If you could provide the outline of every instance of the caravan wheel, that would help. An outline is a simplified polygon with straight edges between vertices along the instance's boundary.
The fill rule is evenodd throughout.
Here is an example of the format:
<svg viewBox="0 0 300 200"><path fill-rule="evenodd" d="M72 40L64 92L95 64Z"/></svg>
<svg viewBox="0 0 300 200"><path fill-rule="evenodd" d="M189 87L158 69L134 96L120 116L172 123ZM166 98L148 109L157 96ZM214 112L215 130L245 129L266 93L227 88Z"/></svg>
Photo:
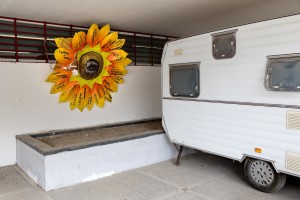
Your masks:
<svg viewBox="0 0 300 200"><path fill-rule="evenodd" d="M286 182L286 174L278 173L275 170L271 163L265 161L254 159L249 159L245 161L244 169L245 175L248 181L252 187L263 192L269 193L276 192L283 188Z"/></svg>

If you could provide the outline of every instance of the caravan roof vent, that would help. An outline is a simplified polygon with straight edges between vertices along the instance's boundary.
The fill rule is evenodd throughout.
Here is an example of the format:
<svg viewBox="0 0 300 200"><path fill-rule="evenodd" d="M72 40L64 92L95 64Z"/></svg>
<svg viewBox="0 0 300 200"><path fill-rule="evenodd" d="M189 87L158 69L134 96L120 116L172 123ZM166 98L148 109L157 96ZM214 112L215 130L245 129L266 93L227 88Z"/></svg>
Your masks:
<svg viewBox="0 0 300 200"><path fill-rule="evenodd" d="M233 31L229 31L218 33L212 34L212 49L213 57L216 59L223 59L230 58L234 57L234 56L236 52L236 31L238 30L231 30Z"/></svg>

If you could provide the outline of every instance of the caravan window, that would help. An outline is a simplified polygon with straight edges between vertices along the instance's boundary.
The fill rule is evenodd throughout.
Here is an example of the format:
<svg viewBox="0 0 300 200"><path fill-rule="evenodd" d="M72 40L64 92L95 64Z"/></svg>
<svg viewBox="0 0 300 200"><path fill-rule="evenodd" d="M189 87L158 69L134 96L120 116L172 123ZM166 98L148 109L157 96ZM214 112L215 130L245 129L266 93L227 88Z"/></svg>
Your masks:
<svg viewBox="0 0 300 200"><path fill-rule="evenodd" d="M230 58L234 57L234 56L236 52L236 30L232 30L234 31L227 31L222 33L212 34L213 41L212 42L212 49L213 57L216 59L223 59Z"/></svg>
<svg viewBox="0 0 300 200"><path fill-rule="evenodd" d="M265 79L265 85L268 90L279 91L300 91L300 55L289 55L291 56L271 57L269 58L267 66L267 71Z"/></svg>
<svg viewBox="0 0 300 200"><path fill-rule="evenodd" d="M189 63L187 64L170 65L170 92L172 96L196 97L200 96L199 95L199 63Z"/></svg>

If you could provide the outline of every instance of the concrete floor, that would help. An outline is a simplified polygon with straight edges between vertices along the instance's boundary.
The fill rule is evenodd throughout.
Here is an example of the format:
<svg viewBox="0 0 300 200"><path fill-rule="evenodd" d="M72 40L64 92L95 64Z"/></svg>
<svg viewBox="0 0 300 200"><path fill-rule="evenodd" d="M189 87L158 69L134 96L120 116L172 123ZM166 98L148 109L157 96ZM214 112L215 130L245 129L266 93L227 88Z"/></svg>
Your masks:
<svg viewBox="0 0 300 200"><path fill-rule="evenodd" d="M254 190L245 182L243 174L243 166L239 163L223 158L199 152L195 154L186 156L182 159L181 166L177 167L173 165L173 161L167 161L122 173L98 180L61 189L49 192L45 192L25 175L17 166L13 166L0 168L0 200L98 200L205 200L253 200L281 200L300 199L300 179L292 177L288 177L287 185L281 191L271 194L267 194Z"/></svg>

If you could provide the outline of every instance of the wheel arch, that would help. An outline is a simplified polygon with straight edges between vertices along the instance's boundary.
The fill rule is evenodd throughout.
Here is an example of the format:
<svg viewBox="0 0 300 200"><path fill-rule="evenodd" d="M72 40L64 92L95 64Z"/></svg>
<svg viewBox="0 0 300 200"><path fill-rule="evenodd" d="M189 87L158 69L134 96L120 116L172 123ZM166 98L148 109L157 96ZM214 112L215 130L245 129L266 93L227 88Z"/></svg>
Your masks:
<svg viewBox="0 0 300 200"><path fill-rule="evenodd" d="M245 154L243 154L243 156L241 160L240 159L240 163L245 162L250 159L257 159L265 161L271 163L273 167L277 173L281 173L280 170L278 170L275 164L275 161L273 160L268 159L256 156Z"/></svg>

